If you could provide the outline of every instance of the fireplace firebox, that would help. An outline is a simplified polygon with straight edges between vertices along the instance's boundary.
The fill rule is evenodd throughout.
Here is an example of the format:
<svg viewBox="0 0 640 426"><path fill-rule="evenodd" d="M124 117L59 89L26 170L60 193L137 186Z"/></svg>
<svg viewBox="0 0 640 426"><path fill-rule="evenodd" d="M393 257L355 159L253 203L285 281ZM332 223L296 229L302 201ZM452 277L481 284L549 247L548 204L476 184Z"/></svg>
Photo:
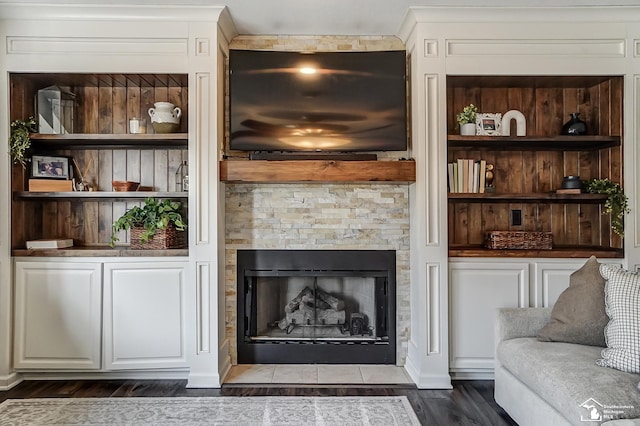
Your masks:
<svg viewBox="0 0 640 426"><path fill-rule="evenodd" d="M396 364L395 292L396 286L395 251L387 250L237 250L238 313L237 336L238 364Z"/></svg>

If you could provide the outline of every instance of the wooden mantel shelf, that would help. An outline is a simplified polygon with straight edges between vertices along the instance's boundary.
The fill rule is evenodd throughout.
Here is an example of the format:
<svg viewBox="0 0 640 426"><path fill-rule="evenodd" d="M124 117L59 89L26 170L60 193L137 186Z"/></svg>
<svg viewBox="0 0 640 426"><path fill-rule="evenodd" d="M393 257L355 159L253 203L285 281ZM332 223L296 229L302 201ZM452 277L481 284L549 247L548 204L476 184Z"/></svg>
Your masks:
<svg viewBox="0 0 640 426"><path fill-rule="evenodd" d="M249 183L289 183L312 182L322 183L353 182L384 183L405 183L416 182L416 172L415 161L410 160L384 161L356 161L334 160L227 160L220 162L220 180L224 182Z"/></svg>

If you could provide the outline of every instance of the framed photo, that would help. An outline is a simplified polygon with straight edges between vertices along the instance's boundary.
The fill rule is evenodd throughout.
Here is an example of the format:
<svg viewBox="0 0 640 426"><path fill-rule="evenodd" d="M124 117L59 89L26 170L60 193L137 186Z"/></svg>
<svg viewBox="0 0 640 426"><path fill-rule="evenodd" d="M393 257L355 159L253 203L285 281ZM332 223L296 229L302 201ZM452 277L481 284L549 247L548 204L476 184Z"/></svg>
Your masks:
<svg viewBox="0 0 640 426"><path fill-rule="evenodd" d="M502 117L501 113L478 113L476 116L476 130L477 135L492 136L498 136L502 133L500 132Z"/></svg>
<svg viewBox="0 0 640 426"><path fill-rule="evenodd" d="M69 157L33 155L31 159L32 161L32 177L35 178L70 179Z"/></svg>

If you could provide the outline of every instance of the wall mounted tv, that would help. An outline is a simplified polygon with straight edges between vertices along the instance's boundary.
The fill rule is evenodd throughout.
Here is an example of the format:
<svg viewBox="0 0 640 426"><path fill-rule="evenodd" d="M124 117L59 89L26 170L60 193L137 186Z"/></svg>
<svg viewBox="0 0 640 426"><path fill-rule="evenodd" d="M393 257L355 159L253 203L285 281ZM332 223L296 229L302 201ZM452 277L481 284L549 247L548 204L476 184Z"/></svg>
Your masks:
<svg viewBox="0 0 640 426"><path fill-rule="evenodd" d="M326 52L309 53L268 51L231 50L229 83L230 105L230 149L257 152L310 152L402 151L407 149L406 51Z"/></svg>

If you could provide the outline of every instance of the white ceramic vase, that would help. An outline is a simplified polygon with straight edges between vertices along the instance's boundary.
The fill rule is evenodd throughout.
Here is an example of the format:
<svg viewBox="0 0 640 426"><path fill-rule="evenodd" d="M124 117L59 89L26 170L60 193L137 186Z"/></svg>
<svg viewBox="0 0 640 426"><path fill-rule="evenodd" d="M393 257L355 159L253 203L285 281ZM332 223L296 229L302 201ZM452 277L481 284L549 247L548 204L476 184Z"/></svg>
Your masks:
<svg viewBox="0 0 640 426"><path fill-rule="evenodd" d="M171 133L178 130L181 116L181 109L170 102L155 102L153 108L149 108L148 112L151 119L152 125L156 133Z"/></svg>
<svg viewBox="0 0 640 426"><path fill-rule="evenodd" d="M474 123L468 123L460 125L460 135L465 136L472 136L476 135L476 124Z"/></svg>

